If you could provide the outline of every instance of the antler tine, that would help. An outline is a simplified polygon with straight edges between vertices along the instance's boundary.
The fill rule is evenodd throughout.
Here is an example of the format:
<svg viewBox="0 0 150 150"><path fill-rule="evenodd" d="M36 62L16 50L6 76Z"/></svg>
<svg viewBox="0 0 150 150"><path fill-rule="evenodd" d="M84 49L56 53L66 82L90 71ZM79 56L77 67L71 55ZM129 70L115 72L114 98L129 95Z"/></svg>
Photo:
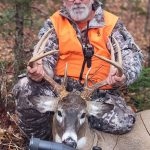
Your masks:
<svg viewBox="0 0 150 150"><path fill-rule="evenodd" d="M122 67L120 66L121 65L116 62L110 60L102 56L100 56L96 54L93 55L109 63L117 68L118 68L119 71L122 72L123 72ZM121 73L121 74L122 74L123 73Z"/></svg>
<svg viewBox="0 0 150 150"><path fill-rule="evenodd" d="M115 61L115 55L114 48L109 38L108 37L109 46L110 44L111 55L111 59L114 63ZM112 64L110 67L110 72L114 67Z"/></svg>
<svg viewBox="0 0 150 150"><path fill-rule="evenodd" d="M89 87L88 84L88 77L90 72L92 68L89 68L87 73L86 74L84 82L84 88L81 94L81 97L85 100L90 100L86 98L89 98L91 94L92 94L94 90L94 86Z"/></svg>
<svg viewBox="0 0 150 150"><path fill-rule="evenodd" d="M67 77L68 67L68 63L66 63L65 71L64 75L63 84L62 84L65 88L67 84Z"/></svg>
<svg viewBox="0 0 150 150"><path fill-rule="evenodd" d="M61 101L62 99L62 98L67 96L68 94L68 92L66 91L64 86L60 85L56 82L50 77L45 73L44 75L44 79L50 83L50 85L54 88L54 92L55 90L60 98Z"/></svg>
<svg viewBox="0 0 150 150"><path fill-rule="evenodd" d="M39 42L37 44L34 51L37 53L39 53L39 51L43 42L44 42L46 38L51 31L51 29L49 29L41 38ZM42 50L43 50L43 49L42 48Z"/></svg>
<svg viewBox="0 0 150 150"><path fill-rule="evenodd" d="M41 48L40 46L38 54L43 53L44 53L45 47L49 39L49 36L47 36L41 45Z"/></svg>
<svg viewBox="0 0 150 150"><path fill-rule="evenodd" d="M29 60L28 65L32 67L33 63L34 62L48 55L50 55L60 52L57 50L52 50L48 52L44 53L44 49L47 42L49 38L48 35L49 34L51 30L48 30L43 36L38 43L35 49L36 54ZM61 99L67 95L68 93L65 89L65 87L60 85L56 82L49 76L45 73L44 75L44 79L50 83L50 84L54 89L59 96L60 98Z"/></svg>
<svg viewBox="0 0 150 150"><path fill-rule="evenodd" d="M120 67L121 69L118 68L118 76L122 76L123 72L122 67L122 60L121 49L118 42L114 37L113 35L112 38L114 40L116 48L117 48L117 57L118 57L116 62L115 60L115 54L114 49L110 40L109 39L109 43L111 48L111 59L112 61L117 63ZM111 69L115 66L111 65Z"/></svg>
<svg viewBox="0 0 150 150"><path fill-rule="evenodd" d="M38 43L37 46L36 45L34 52L35 50L35 55L30 59L28 65L31 66L32 66L32 63L48 55L51 55L59 51L57 50L52 50L48 52L46 52L44 53L45 46L49 38L49 36L48 36L51 31L51 29L49 29L41 38Z"/></svg>
<svg viewBox="0 0 150 150"><path fill-rule="evenodd" d="M44 75L44 79L48 82L50 83L50 85L54 88L54 92L55 90L58 95L59 95L60 99L61 99L67 95L68 93L65 89L65 87L60 85L56 82L49 76L45 73ZM57 50L52 50L54 51L47 52L38 56L36 56L32 57L28 64L29 64L29 65L38 60L48 55L51 55L59 51Z"/></svg>
<svg viewBox="0 0 150 150"><path fill-rule="evenodd" d="M88 100L86 99L89 98L94 91L96 89L103 86L108 84L106 80L100 82L95 84L94 85L89 87L88 84L88 77L91 70L91 69L90 67L86 75L84 85L84 89L82 93L81 92L81 96L84 100Z"/></svg>
<svg viewBox="0 0 150 150"><path fill-rule="evenodd" d="M115 62L115 58L113 45L112 44L109 38L108 41L110 46L111 52L111 60Z"/></svg>
<svg viewBox="0 0 150 150"><path fill-rule="evenodd" d="M29 60L28 64L30 67L30 64L40 59L49 55L51 55L55 53L58 53L60 51L56 50L52 50L50 51L45 53L39 54L38 53Z"/></svg>
<svg viewBox="0 0 150 150"><path fill-rule="evenodd" d="M61 85L60 85L56 82L49 76L45 73L44 75L44 79L50 83L50 84L54 89L57 93L58 94L60 95L57 95L61 98L59 99L62 100L64 96L65 98L68 94L68 93L65 88L66 86L65 87L67 80L67 71L68 65L66 64L65 72L63 84Z"/></svg>
<svg viewBox="0 0 150 150"><path fill-rule="evenodd" d="M113 65L114 66L118 69L118 75L121 76L122 76L123 73L122 64L121 47L120 49L119 44L115 38L113 36L113 39L116 45L118 52L118 60L116 63L114 53L114 49L111 42L110 43L110 39L109 41L111 49L111 60L108 59L102 56L100 56L96 54L93 55L99 58L111 64L111 69ZM89 98L94 91L96 89L100 87L104 86L108 84L107 81L108 80L104 80L98 83L97 83L90 87L88 85L88 76L91 70L91 68L90 68L87 73L85 79L84 90L81 94L81 97L84 99Z"/></svg>
<svg viewBox="0 0 150 150"><path fill-rule="evenodd" d="M117 40L112 36L113 39L116 45L116 47L118 51L118 62L122 68L122 60L121 49Z"/></svg>
<svg viewBox="0 0 150 150"><path fill-rule="evenodd" d="M117 55L118 53L118 60L116 63L114 55L114 49L111 42L110 43L110 39L109 42L111 49L111 60L108 59L102 56L95 54L93 55L111 64L111 66L112 64L111 69L113 65L114 66L118 69L118 76L122 76L123 72L122 66L122 62L121 49L118 42L117 41L114 37L111 38L113 38L117 48L118 52Z"/></svg>
<svg viewBox="0 0 150 150"><path fill-rule="evenodd" d="M88 71L85 77L84 87L88 88L88 77L91 70L91 66L88 70Z"/></svg>

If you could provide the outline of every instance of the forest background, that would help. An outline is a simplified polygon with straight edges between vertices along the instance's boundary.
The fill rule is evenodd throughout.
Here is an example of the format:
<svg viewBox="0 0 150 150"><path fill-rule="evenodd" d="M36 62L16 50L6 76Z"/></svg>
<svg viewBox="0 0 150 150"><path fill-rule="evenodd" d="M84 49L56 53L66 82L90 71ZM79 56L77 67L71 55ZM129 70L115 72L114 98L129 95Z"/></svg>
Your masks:
<svg viewBox="0 0 150 150"><path fill-rule="evenodd" d="M14 110L15 106L14 99L11 93L11 89L17 80L17 76L26 71L27 63L31 56L33 51L34 46L38 40L38 33L45 20L54 12L59 9L61 4L61 0L0 0L0 145L0 149L8 149L8 147L20 147L20 140L13 137L12 134L19 138L20 135L17 130L18 126L15 122ZM127 89L123 89L123 94L127 102L134 110L139 111L144 110L150 108L150 0L103 0L103 7L107 10L111 12L120 17L130 33L132 34L136 42L142 50L144 57L143 69L141 75L137 81ZM13 142L10 145L10 138ZM8 135L5 135L7 129Z"/></svg>

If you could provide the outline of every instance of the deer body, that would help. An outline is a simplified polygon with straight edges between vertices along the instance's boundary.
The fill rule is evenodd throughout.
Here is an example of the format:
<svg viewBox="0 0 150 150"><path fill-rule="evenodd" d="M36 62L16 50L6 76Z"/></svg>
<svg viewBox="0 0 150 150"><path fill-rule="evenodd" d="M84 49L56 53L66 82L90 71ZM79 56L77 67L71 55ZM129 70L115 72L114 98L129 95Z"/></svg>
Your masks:
<svg viewBox="0 0 150 150"><path fill-rule="evenodd" d="M121 135L115 135L91 129L89 126L86 126L88 133L84 136L86 136L87 141L85 145L82 150L91 150L92 148L92 146L98 146L102 148L102 150L149 150L150 148L150 110L146 110L148 111L144 111L137 114L136 122L134 127L131 132ZM95 133L97 136L96 138L94 135ZM98 141L94 141L94 139L96 140ZM91 143L92 141L92 145Z"/></svg>

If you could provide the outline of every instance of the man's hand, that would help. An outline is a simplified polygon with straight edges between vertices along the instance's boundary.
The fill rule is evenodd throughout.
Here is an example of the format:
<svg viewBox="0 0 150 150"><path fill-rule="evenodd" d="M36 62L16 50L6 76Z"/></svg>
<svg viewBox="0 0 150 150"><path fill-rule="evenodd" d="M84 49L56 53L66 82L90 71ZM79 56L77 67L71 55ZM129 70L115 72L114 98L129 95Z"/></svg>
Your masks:
<svg viewBox="0 0 150 150"><path fill-rule="evenodd" d="M39 61L34 62L33 67L28 66L27 68L28 74L29 77L33 80L37 82L39 82L43 79L44 75L44 71L42 63L42 60L37 60Z"/></svg>
<svg viewBox="0 0 150 150"><path fill-rule="evenodd" d="M108 84L111 85L115 87L119 87L123 86L126 80L126 78L124 74L120 77L118 75L118 69L117 68L113 68L109 74L108 78L107 79Z"/></svg>

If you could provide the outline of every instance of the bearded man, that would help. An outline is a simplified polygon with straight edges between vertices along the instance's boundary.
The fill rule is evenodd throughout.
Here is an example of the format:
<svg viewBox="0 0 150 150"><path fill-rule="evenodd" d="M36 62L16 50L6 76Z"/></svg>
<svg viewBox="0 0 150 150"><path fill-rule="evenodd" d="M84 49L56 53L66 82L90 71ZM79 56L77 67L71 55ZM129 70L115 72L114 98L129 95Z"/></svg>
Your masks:
<svg viewBox="0 0 150 150"><path fill-rule="evenodd" d="M43 79L45 71L57 82L61 84L63 78L66 61L69 65L68 72L67 90L70 91L74 90L83 91L83 82L88 68L92 67L91 77L89 82L96 83L107 78L107 81L109 85L102 88L93 93L92 100L101 101L107 104L111 103L114 105L114 109L97 118L96 116L89 116L89 124L95 129L115 134L122 134L130 131L134 125L135 119L135 114L126 104L124 100L120 95L119 91L120 87L127 86L134 82L139 76L142 67L142 56L141 51L135 43L133 38L118 17L102 9L101 4L98 0L62 0L63 4L63 7L48 18L39 33L39 39L43 36L45 32L52 29L44 51L59 50L59 58L57 54L45 57L41 60L35 62L32 68L28 65L27 70L27 77L22 77L16 85L13 90L16 98L17 110L19 118L19 124L23 131L29 136L33 135L44 139L50 135L50 126L49 121L51 117L51 113L42 113L38 112L36 107L32 102L32 97L40 95L54 97L57 95L53 92L52 87L45 81ZM85 61L87 50L90 50L103 56L110 58L110 45L108 41L112 36L117 40L122 50L123 66L123 74L120 78L117 74L118 71L115 67L109 74L109 66L102 61L92 61L92 55ZM115 47L113 39L111 44Z"/></svg>

